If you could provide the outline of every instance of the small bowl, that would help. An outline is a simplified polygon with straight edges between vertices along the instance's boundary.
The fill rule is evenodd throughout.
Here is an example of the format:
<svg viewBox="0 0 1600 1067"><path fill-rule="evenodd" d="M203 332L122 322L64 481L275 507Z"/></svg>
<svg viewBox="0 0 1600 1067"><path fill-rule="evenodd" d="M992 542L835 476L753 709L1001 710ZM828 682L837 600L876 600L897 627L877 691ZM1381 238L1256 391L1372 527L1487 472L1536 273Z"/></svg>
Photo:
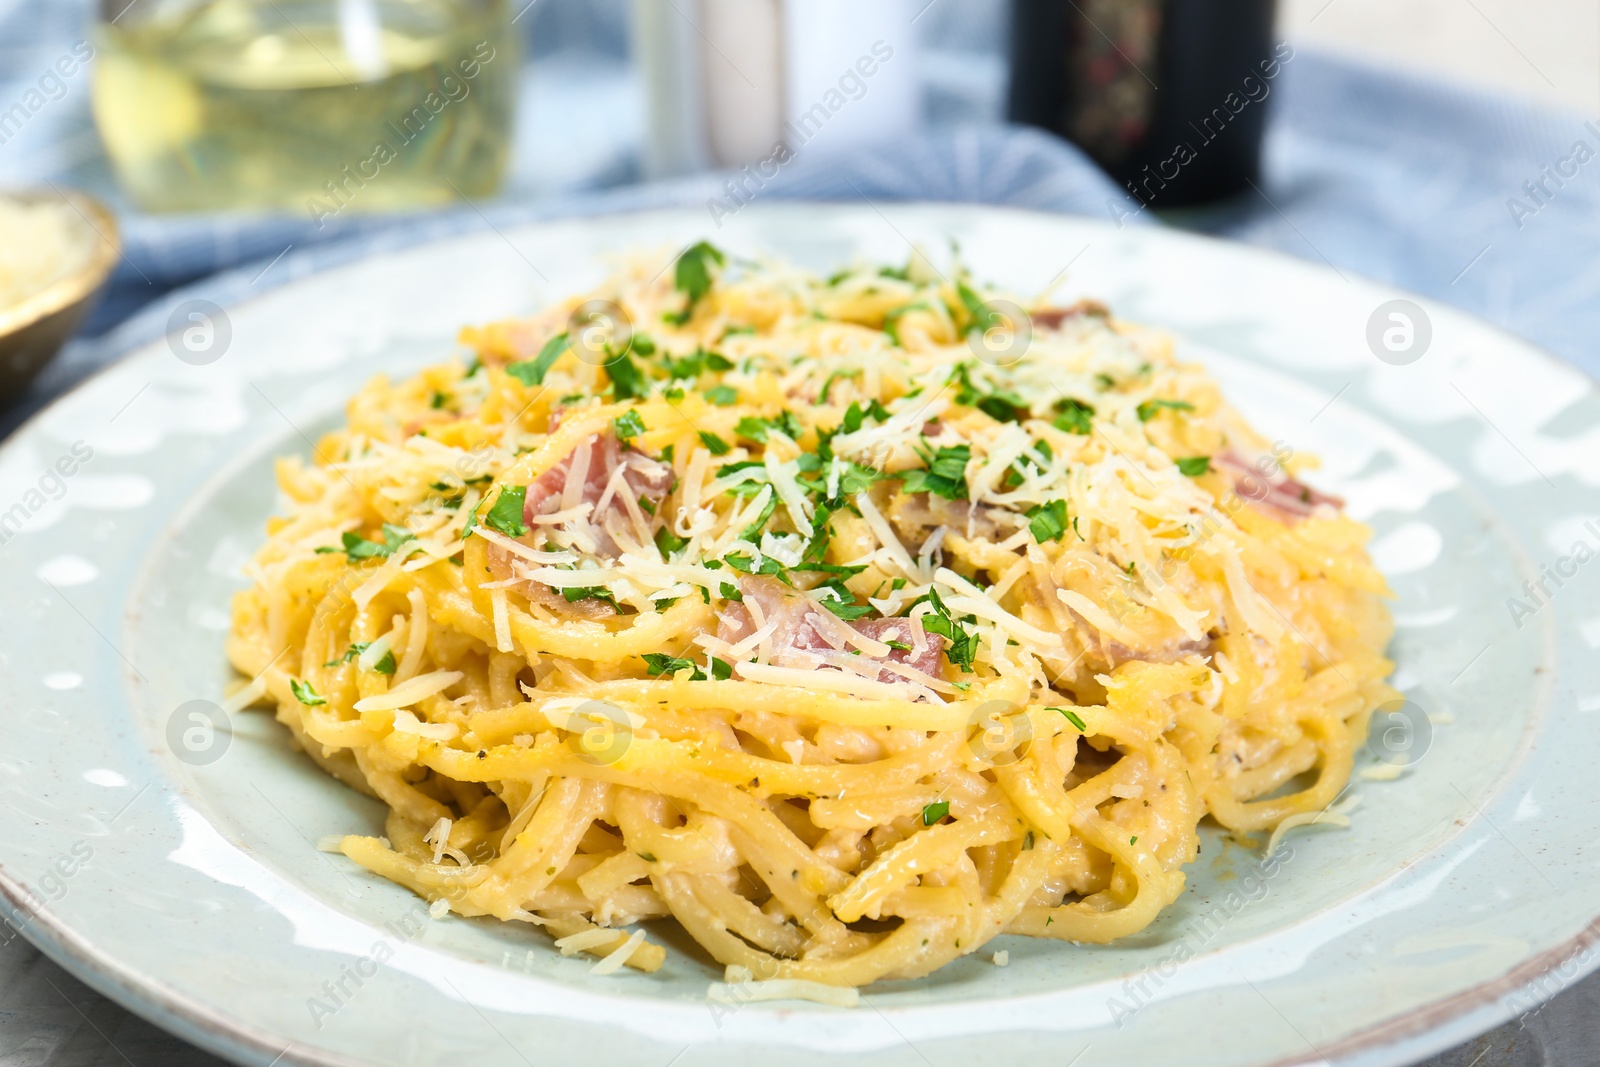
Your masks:
<svg viewBox="0 0 1600 1067"><path fill-rule="evenodd" d="M15 304L0 308L0 398L14 400L62 347L92 307L121 253L121 244L115 216L101 201L75 190L0 190L0 197L25 202L41 202L65 199L75 208L83 223L99 233L96 245L88 260L77 270Z"/></svg>

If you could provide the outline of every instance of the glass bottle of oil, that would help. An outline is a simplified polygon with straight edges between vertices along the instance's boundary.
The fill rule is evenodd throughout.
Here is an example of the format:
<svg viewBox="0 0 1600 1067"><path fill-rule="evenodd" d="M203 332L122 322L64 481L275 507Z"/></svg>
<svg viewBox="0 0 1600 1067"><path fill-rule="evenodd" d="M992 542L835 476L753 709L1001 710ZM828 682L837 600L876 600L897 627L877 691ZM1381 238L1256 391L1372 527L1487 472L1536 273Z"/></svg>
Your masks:
<svg viewBox="0 0 1600 1067"><path fill-rule="evenodd" d="M508 160L517 78L518 54L505 0L143 0L104 0L94 84L95 119L124 190L145 210L165 212L264 209L304 213L322 224L343 212L392 210L489 195L497 188Z"/></svg>

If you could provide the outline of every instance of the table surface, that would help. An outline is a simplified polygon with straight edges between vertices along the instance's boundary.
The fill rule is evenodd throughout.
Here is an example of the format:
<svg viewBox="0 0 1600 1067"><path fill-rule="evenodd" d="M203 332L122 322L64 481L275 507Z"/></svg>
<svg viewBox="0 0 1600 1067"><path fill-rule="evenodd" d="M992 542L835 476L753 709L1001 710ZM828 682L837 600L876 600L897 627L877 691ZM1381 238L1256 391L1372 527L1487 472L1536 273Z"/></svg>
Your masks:
<svg viewBox="0 0 1600 1067"><path fill-rule="evenodd" d="M1436 72L1595 113L1600 107L1600 6L1587 0L1417 0L1282 0L1281 26L1289 39L1352 52L1409 70ZM183 1043L89 989L18 937L0 947L0 1067L106 1067L117 1064L198 1067L225 1062ZM1600 1067L1596 1020L1600 1018L1600 975L1569 989L1537 1011L1426 1061L1420 1067Z"/></svg>

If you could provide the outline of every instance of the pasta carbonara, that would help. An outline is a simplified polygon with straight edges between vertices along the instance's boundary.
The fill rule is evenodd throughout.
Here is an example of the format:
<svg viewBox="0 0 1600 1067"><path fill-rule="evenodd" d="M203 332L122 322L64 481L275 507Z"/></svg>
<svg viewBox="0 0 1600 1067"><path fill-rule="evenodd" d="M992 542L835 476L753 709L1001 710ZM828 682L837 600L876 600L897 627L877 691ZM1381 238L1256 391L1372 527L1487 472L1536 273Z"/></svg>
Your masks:
<svg viewBox="0 0 1600 1067"><path fill-rule="evenodd" d="M1178 363L1166 336L1116 320L1095 303L1024 309L918 254L905 266L846 269L824 280L778 265L737 262L704 242L682 251L668 270L640 255L597 290L533 317L464 331L474 353L398 382L376 377L348 405L348 424L277 470L287 502L234 605L229 658L316 763L390 808L383 836L348 835L329 846L450 913L533 924L605 970L657 970L666 955L636 924L670 917L734 976L780 983L790 996L926 974L1004 933L1099 944L1140 931L1180 895L1203 816L1244 834L1327 808L1346 784L1371 711L1389 698L1387 587L1363 548L1369 531L1294 476L1311 461L1254 433L1200 367Z"/></svg>

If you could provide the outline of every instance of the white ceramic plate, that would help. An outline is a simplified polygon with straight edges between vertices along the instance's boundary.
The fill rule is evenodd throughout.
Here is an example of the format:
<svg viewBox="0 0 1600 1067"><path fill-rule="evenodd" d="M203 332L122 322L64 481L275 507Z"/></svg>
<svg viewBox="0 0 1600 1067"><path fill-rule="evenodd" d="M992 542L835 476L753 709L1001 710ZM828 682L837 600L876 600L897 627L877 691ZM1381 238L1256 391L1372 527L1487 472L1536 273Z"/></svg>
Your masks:
<svg viewBox="0 0 1600 1067"><path fill-rule="evenodd" d="M232 303L189 342L154 343L51 407L0 449L0 602L5 605L0 691L0 908L29 939L103 992L203 1045L248 1063L378 1064L599 1062L643 1065L832 1062L884 1065L1016 1062L1221 1065L1405 1063L1523 1011L1592 965L1600 902L1596 865L1600 615L1588 555L1599 548L1600 397L1581 374L1458 312L1419 299L1410 350L1378 309L1401 294L1304 263L1179 234L978 207L749 207L716 231L699 211L616 217L485 232L347 264ZM1380 720L1374 755L1413 760L1397 781L1355 781L1364 801L1351 828L1298 831L1291 858L1263 873L1255 856L1208 833L1185 896L1145 933L1109 948L1005 938L1009 967L971 956L924 980L874 987L855 1011L792 1003L712 1009L704 991L719 972L665 927L655 933L675 950L660 974L596 978L534 931L459 919L432 922L412 895L314 847L321 835L377 831L379 808L311 767L268 716L248 712L208 740L189 712L219 699L230 674L220 651L230 595L273 507L272 457L308 449L369 374L402 373L450 354L460 324L516 314L601 279L606 255L640 244L672 251L704 235L741 254L775 254L821 270L858 257L902 261L912 240L938 250L954 237L980 278L1027 293L1059 279L1061 297L1100 296L1124 316L1170 327L1266 433L1326 459L1319 481L1376 528L1375 554L1399 594L1394 652L1410 719ZM1560 571L1536 611L1524 587Z"/></svg>

